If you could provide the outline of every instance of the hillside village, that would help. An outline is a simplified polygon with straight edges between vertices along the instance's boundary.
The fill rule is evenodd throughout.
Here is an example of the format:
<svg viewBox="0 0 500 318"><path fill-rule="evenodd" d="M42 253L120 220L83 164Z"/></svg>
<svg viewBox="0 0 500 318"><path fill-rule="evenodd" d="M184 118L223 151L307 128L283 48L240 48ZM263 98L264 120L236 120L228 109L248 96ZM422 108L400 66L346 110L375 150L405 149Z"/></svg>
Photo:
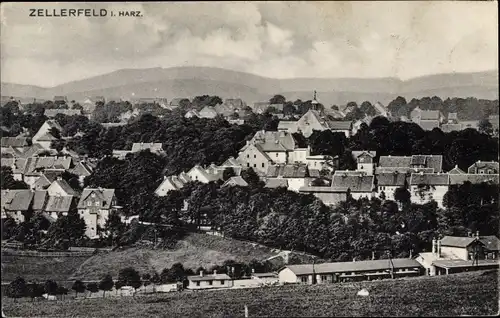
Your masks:
<svg viewBox="0 0 500 318"><path fill-rule="evenodd" d="M465 167L459 159L427 147L426 153L381 153L374 147L363 149L364 136L383 125L410 125L419 134L477 135L492 142L498 142L498 113L481 120L461 121L456 112L423 109L419 106L407 110L408 117L401 114L401 97L386 107L378 102L327 108L320 103L315 91L312 100L288 102L284 96L276 95L268 102L257 102L250 106L238 98L223 101L217 96L200 95L192 100L179 98L168 101L165 98L141 98L124 102L121 98L90 97L82 101L70 101L64 96L56 96L50 102L2 97L2 242L7 245L21 242L24 247L67 249L70 246L102 247L133 244L141 240L152 240L147 227L166 226L174 231L200 231L313 253L323 250L321 257L337 261L316 264L289 264L274 273L254 273L256 287L270 283L328 283L391 277L442 275L471 270L498 268L499 241L493 231L482 233L487 226L476 223L461 224L447 213L465 206L453 201L464 191L498 191L499 165L497 156L485 160L480 152ZM328 244L328 248L306 243L300 246L289 240L286 228L277 228L278 234L244 234L236 224L234 228L228 224L246 222L240 213L259 214L271 209L262 216L256 216L260 233L287 213L317 214L349 227L350 222L362 224L365 221L363 207L381 216L380 227L384 222L402 222L355 252L345 250L346 245ZM182 144L166 146L165 139L151 136L163 120L180 120L185 125L194 124L198 133L210 126L216 139L218 128L209 125L224 123L224 129L234 129L243 135L217 156L219 162L184 158L182 169L163 168L174 152L185 151ZM239 283L225 272L186 276L188 289L233 287ZM416 240L404 225L412 223L414 213L443 214L439 228L424 226ZM474 201L478 210L498 207L497 197L483 196ZM260 196L274 197L280 202L253 210L257 204L267 204L266 200L242 199L256 190ZM213 206L230 204L219 211L233 211L234 215L215 214ZM299 233L310 233L307 224L297 225ZM165 229L160 240L169 241L172 234ZM382 215L390 210L392 221L384 220ZM116 182L130 172L136 176ZM232 201L239 196L248 206ZM346 145L350 141L358 146L351 150ZM101 146L106 138L118 140ZM142 180L153 172L153 180ZM201 150L206 153L218 150L209 148ZM456 152L465 154L470 150L466 148ZM393 241L388 245L376 239ZM399 251L387 247L399 245ZM126 141L118 139L121 131Z"/></svg>

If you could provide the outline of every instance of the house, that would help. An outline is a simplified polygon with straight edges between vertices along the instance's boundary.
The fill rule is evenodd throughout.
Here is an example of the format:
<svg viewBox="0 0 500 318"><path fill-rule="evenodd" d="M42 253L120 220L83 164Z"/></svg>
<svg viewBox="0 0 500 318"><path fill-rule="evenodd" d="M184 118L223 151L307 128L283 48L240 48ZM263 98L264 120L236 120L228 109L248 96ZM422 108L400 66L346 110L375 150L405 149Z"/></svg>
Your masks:
<svg viewBox="0 0 500 318"><path fill-rule="evenodd" d="M71 209L74 205L75 201L75 197L71 195L67 196L53 195L54 196L48 195L47 198L47 202L43 212L50 217L55 220L61 216L67 216Z"/></svg>
<svg viewBox="0 0 500 318"><path fill-rule="evenodd" d="M69 172L74 174L78 176L80 184L83 185L84 179L86 177L92 174L93 168L88 162L81 160L76 162L74 166Z"/></svg>
<svg viewBox="0 0 500 318"><path fill-rule="evenodd" d="M45 149L51 149L51 142L58 139L56 135L55 137L50 130L55 129L60 132L58 133L62 132L62 127L54 120L47 120L40 128L37 133L33 136L32 141L33 145L34 144L36 143L40 145Z"/></svg>
<svg viewBox="0 0 500 318"><path fill-rule="evenodd" d="M322 201L325 205L329 206L333 206L337 204L342 201L346 201L347 197L347 188L336 188L329 186L304 186L299 189L299 192L305 194L311 194Z"/></svg>
<svg viewBox="0 0 500 318"><path fill-rule="evenodd" d="M16 150L21 152L25 150L25 148L29 146L28 138L24 137L2 137L1 140L1 151L2 153L7 151L8 152L11 147Z"/></svg>
<svg viewBox="0 0 500 318"><path fill-rule="evenodd" d="M33 187L34 183L40 178L44 171L48 169L51 170L56 170L63 171L71 169L73 166L73 162L71 157L67 157L65 156L61 157L55 156L49 156L45 157L31 157L27 159L26 167L24 175L23 180L26 183L31 187Z"/></svg>
<svg viewBox="0 0 500 318"><path fill-rule="evenodd" d="M231 156L222 164L219 166L224 169L231 168L236 176L238 176L241 174L242 168L241 164L238 161L238 160Z"/></svg>
<svg viewBox="0 0 500 318"><path fill-rule="evenodd" d="M188 283L186 287L188 289L196 290L199 289L206 289L225 288L229 288L233 287L233 280L226 274L218 274L215 270L213 274L205 274L201 270L199 275L189 276L187 278Z"/></svg>
<svg viewBox="0 0 500 318"><path fill-rule="evenodd" d="M437 120L420 120L419 125L423 130L431 131L432 130L435 128L440 128L440 122Z"/></svg>
<svg viewBox="0 0 500 318"><path fill-rule="evenodd" d="M449 175L456 175L465 174L467 173L463 171L463 170L458 167L458 165L455 165L455 167L449 171L448 172Z"/></svg>
<svg viewBox="0 0 500 318"><path fill-rule="evenodd" d="M284 131L285 126L288 130L287 131L291 133L300 132L306 137L308 137L312 134L314 130L322 131L326 130L330 130L334 132L340 132L345 133L346 137L350 137L352 132L352 121L334 121L330 120L324 116L317 110L309 109L298 121L294 122L288 122L280 127L279 126L279 130Z"/></svg>
<svg viewBox="0 0 500 318"><path fill-rule="evenodd" d="M217 117L218 115L218 114L214 107L206 106L205 106L198 112L198 116L201 118L205 118L212 119Z"/></svg>
<svg viewBox="0 0 500 318"><path fill-rule="evenodd" d="M186 183L190 181L189 177L183 173L182 173L180 177L174 176L164 176L164 180L162 182L155 191L156 196L163 196L167 195L168 192L173 191L177 191L181 189Z"/></svg>
<svg viewBox="0 0 500 318"><path fill-rule="evenodd" d="M422 267L419 263L412 259L383 259L381 260L375 260L348 262L340 262L316 264L287 265L278 271L279 278L279 282L283 284L288 283L311 284L325 284L352 281L367 280L391 278L391 272L395 278L417 276L422 275Z"/></svg>
<svg viewBox="0 0 500 318"><path fill-rule="evenodd" d="M49 196L73 196L77 195L76 191L68 184L66 180L62 179L62 177L58 176L57 176L50 186L46 189Z"/></svg>
<svg viewBox="0 0 500 318"><path fill-rule="evenodd" d="M237 160L242 163L243 170L244 169L248 168L252 168L258 175L262 175L266 173L269 166L274 163L272 159L265 153L260 144L249 144L243 148L239 153Z"/></svg>
<svg viewBox="0 0 500 318"><path fill-rule="evenodd" d="M233 99L225 99L224 104L226 106L233 110L233 111L245 108L247 106L245 102L240 98L237 98Z"/></svg>
<svg viewBox="0 0 500 318"><path fill-rule="evenodd" d="M225 181L225 182L222 186L222 187L231 186L239 186L244 187L248 186L248 183L240 176L234 176Z"/></svg>
<svg viewBox="0 0 500 318"><path fill-rule="evenodd" d="M337 170L333 176L332 181L332 188L345 189L351 195L353 199L359 199L363 197L367 198L371 198L374 194L374 175L367 175L363 172L351 171L341 171Z"/></svg>
<svg viewBox="0 0 500 318"><path fill-rule="evenodd" d="M142 151L146 150L150 150L150 152L159 155L165 154L165 153L162 147L162 143L146 143L140 142L142 143L133 143L131 152L133 153Z"/></svg>
<svg viewBox="0 0 500 318"><path fill-rule="evenodd" d="M286 186L290 191L294 191L298 192L300 188L309 185L309 177L307 165L303 164L278 164L269 166L265 177L266 179L266 187L273 188L281 186Z"/></svg>
<svg viewBox="0 0 500 318"><path fill-rule="evenodd" d="M229 106L225 104L219 104L213 107L213 109L217 114L222 116L224 117L228 117L235 113L235 110Z"/></svg>
<svg viewBox="0 0 500 318"><path fill-rule="evenodd" d="M402 168L399 170L424 169L433 169L434 172L442 172L442 163L443 159L442 155L414 155L410 157L404 156L390 156L380 156L379 161L379 168Z"/></svg>
<svg viewBox="0 0 500 318"><path fill-rule="evenodd" d="M192 109L192 110L187 111L185 115L183 116L186 118L191 118L195 117L197 118L201 118L201 116L197 110Z"/></svg>
<svg viewBox="0 0 500 318"><path fill-rule="evenodd" d="M462 124L462 129L466 129L470 128L478 130L479 128L479 120L465 121L464 122L463 120L459 122Z"/></svg>
<svg viewBox="0 0 500 318"><path fill-rule="evenodd" d="M212 170L206 169L198 165L195 165L194 167L189 170L186 174L192 182L193 181L197 181L203 183L208 183L214 181L216 181L223 178L222 177L223 171L219 170L216 171Z"/></svg>
<svg viewBox="0 0 500 318"><path fill-rule="evenodd" d="M179 107L180 105L181 107L180 103L182 100L186 100L188 98L173 98L170 102L169 106L175 108Z"/></svg>
<svg viewBox="0 0 500 318"><path fill-rule="evenodd" d="M133 152L129 151L130 150L117 150L113 149L112 152L112 157L122 160L125 160L127 155Z"/></svg>
<svg viewBox="0 0 500 318"><path fill-rule="evenodd" d="M115 191L114 189L92 188L85 188L83 191L77 206L78 212L81 218L83 218L87 226L85 233L89 238L94 238L101 234L99 229L104 227L105 223L114 207L116 204Z"/></svg>
<svg viewBox="0 0 500 318"><path fill-rule="evenodd" d="M45 170L41 175L34 183L31 187L35 190L45 190L64 173L64 170Z"/></svg>
<svg viewBox="0 0 500 318"><path fill-rule="evenodd" d="M9 217L14 219L17 223L21 223L30 217L33 197L34 196L34 192L30 190L26 190L1 190L1 217L4 218Z"/></svg>
<svg viewBox="0 0 500 318"><path fill-rule="evenodd" d="M380 196L383 191L386 199L394 201L395 200L394 195L396 188L406 188L407 182L407 175L404 173L393 172L395 173L381 173L376 176L377 184L378 195Z"/></svg>
<svg viewBox="0 0 500 318"><path fill-rule="evenodd" d="M96 103L101 103L104 105L106 102L105 98L102 96L96 96L94 97L89 97L84 100L81 104L83 108L83 112L84 114L89 116L90 115L93 113L96 107Z"/></svg>
<svg viewBox="0 0 500 318"><path fill-rule="evenodd" d="M388 111L386 107L382 104L379 102L377 102L373 104L373 105L377 113L377 117L378 116L388 117Z"/></svg>
<svg viewBox="0 0 500 318"><path fill-rule="evenodd" d="M261 114L265 113L268 109L268 108L272 107L282 114L283 110L283 104L272 104L269 102L255 102L253 105L252 109L255 114Z"/></svg>
<svg viewBox="0 0 500 318"><path fill-rule="evenodd" d="M54 96L53 101L55 102L53 103L59 104L57 103L66 104L68 103L68 100L66 96Z"/></svg>
<svg viewBox="0 0 500 318"><path fill-rule="evenodd" d="M449 112L447 118L447 123L450 124L458 124L459 122L458 118L458 114L455 112Z"/></svg>
<svg viewBox="0 0 500 318"><path fill-rule="evenodd" d="M252 272L251 278L252 280L256 280L260 286L265 285L273 285L279 283L279 278L278 274L273 272L263 273L258 273Z"/></svg>
<svg viewBox="0 0 500 318"><path fill-rule="evenodd" d="M23 158L1 158L1 166L5 166L11 168L14 180L23 181L27 163L27 160Z"/></svg>
<svg viewBox="0 0 500 318"><path fill-rule="evenodd" d="M469 182L473 184L487 183L494 184L499 184L499 174L449 174L449 179L450 185L461 185L466 182Z"/></svg>
<svg viewBox="0 0 500 318"><path fill-rule="evenodd" d="M454 131L460 131L463 129L463 125L459 123L449 123L447 124L442 124L440 128L442 131L443 132L448 133Z"/></svg>
<svg viewBox="0 0 500 318"><path fill-rule="evenodd" d="M468 168L468 173L471 174L499 174L499 163L497 162L489 162L481 161L479 160Z"/></svg>
<svg viewBox="0 0 500 318"><path fill-rule="evenodd" d="M431 201L436 201L439 207L443 209L443 198L449 188L449 175L440 173L425 173L421 172L419 173L412 173L410 179L410 185L411 201L415 203L422 204L427 203Z"/></svg>
<svg viewBox="0 0 500 318"><path fill-rule="evenodd" d="M57 114L62 114L68 116L77 116L82 115L82 111L78 109L46 109L44 113L44 115L51 119L55 118Z"/></svg>
<svg viewBox="0 0 500 318"><path fill-rule="evenodd" d="M469 232L468 237L445 236L440 240L433 239L432 244L432 252L421 252L416 259L426 270L426 273L431 276L440 275L446 275L461 272L499 268L498 255L498 250L500 242L496 236L480 236L477 231L475 237Z"/></svg>
<svg viewBox="0 0 500 318"><path fill-rule="evenodd" d="M355 158L357 162L357 171L361 171L366 172L367 175L373 175L375 171L375 168L376 164L374 160L375 155L376 157L376 152L374 151L363 151L359 152L356 152L356 156Z"/></svg>
<svg viewBox="0 0 500 318"><path fill-rule="evenodd" d="M310 170L317 170L319 171L325 169L331 169L331 167L325 163L329 160L329 156L323 155L311 155L311 150L309 146L306 148L296 148L291 151L289 155L288 163L299 163L306 164Z"/></svg>

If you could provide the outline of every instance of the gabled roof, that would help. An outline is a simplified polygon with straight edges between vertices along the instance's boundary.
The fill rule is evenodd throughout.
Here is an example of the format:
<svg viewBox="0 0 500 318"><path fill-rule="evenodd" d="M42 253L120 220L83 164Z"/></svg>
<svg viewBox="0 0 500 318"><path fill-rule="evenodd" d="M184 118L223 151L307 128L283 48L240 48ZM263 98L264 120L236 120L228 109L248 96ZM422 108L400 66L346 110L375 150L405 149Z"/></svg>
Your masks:
<svg viewBox="0 0 500 318"><path fill-rule="evenodd" d="M304 178L308 176L308 169L307 165L303 164L278 164L269 166L267 172L266 176L270 178L274 178L278 177L285 178Z"/></svg>
<svg viewBox="0 0 500 318"><path fill-rule="evenodd" d="M440 127L440 123L439 120L420 120L419 125L423 130L433 130L434 128L438 128Z"/></svg>
<svg viewBox="0 0 500 318"><path fill-rule="evenodd" d="M499 184L499 174L450 174L449 176L450 184L453 185L460 185L464 183L465 182L469 182L473 184L486 183Z"/></svg>
<svg viewBox="0 0 500 318"><path fill-rule="evenodd" d="M443 156L441 155L413 155L412 157L411 166L419 165L423 165L428 168L433 168L435 173L436 172L441 172L442 170L442 166Z"/></svg>
<svg viewBox="0 0 500 318"><path fill-rule="evenodd" d="M390 270L392 266L396 269L422 267L415 259L404 259L392 259L392 263L389 259L360 261L352 262L340 262L316 264L287 265L283 268L288 268L296 275L307 275L315 273L320 274L349 272L364 271L371 271Z"/></svg>
<svg viewBox="0 0 500 318"><path fill-rule="evenodd" d="M44 210L47 212L69 212L74 197L72 196L49 196L47 202L46 206Z"/></svg>
<svg viewBox="0 0 500 318"><path fill-rule="evenodd" d="M202 276L198 275L194 276L189 276L186 278L190 281L200 281L219 280L231 280L231 278L226 274L220 274L212 275L214 274L209 274L207 275Z"/></svg>
<svg viewBox="0 0 500 318"><path fill-rule="evenodd" d="M114 196L115 189L93 188L85 188L82 193L78 206L79 209L86 209L85 202L92 193L95 193L99 200L105 203L100 208L107 209L111 208L111 204Z"/></svg>
<svg viewBox="0 0 500 318"><path fill-rule="evenodd" d="M43 191L35 190L34 193L33 204L32 208L34 209L32 210L38 211L42 210L44 208L46 199L47 199L47 191Z"/></svg>
<svg viewBox="0 0 500 318"><path fill-rule="evenodd" d="M82 111L77 109L46 109L44 113L44 115L50 118L54 117L58 114L63 114L67 116L81 115L82 113Z"/></svg>
<svg viewBox="0 0 500 318"><path fill-rule="evenodd" d="M56 179L56 180L52 182L51 187L53 183L54 184L58 186L68 195L69 195L73 196L77 194L74 189L72 189L70 185L67 182L67 181L61 178L62 179Z"/></svg>
<svg viewBox="0 0 500 318"><path fill-rule="evenodd" d="M267 179L266 182L265 187L268 188L274 188L283 187L288 188L288 183L287 179L285 179L269 178L271 179Z"/></svg>
<svg viewBox="0 0 500 318"><path fill-rule="evenodd" d="M148 149L152 152L161 152L163 151L162 147L162 143L133 143L131 152L137 152L142 151Z"/></svg>
<svg viewBox="0 0 500 318"><path fill-rule="evenodd" d="M500 240L496 236L490 235L492 236L480 236L480 238L479 239L481 243L483 243L485 248L490 251L499 251L500 249Z"/></svg>
<svg viewBox="0 0 500 318"><path fill-rule="evenodd" d="M13 147L19 148L20 147L27 147L28 145L28 138L24 137L2 137L1 140L1 146L2 148Z"/></svg>
<svg viewBox="0 0 500 318"><path fill-rule="evenodd" d="M421 120L439 120L439 119L442 114L440 114L440 111L436 110L422 110L421 113Z"/></svg>
<svg viewBox="0 0 500 318"><path fill-rule="evenodd" d="M353 125L353 122L351 121L329 121L329 120L325 122L330 130L351 130Z"/></svg>
<svg viewBox="0 0 500 318"><path fill-rule="evenodd" d="M376 167L376 174L388 173L392 173L396 172L401 173L415 173L420 172L429 173L433 173L435 172L433 168L421 168L401 167Z"/></svg>
<svg viewBox="0 0 500 318"><path fill-rule="evenodd" d="M13 211L27 211L31 205L34 194L34 192L30 190L26 190L2 190L1 195L1 204L2 210Z"/></svg>
<svg viewBox="0 0 500 318"><path fill-rule="evenodd" d="M231 186L248 186L248 183L240 176L234 176L230 178L222 185L222 187Z"/></svg>
<svg viewBox="0 0 500 318"><path fill-rule="evenodd" d="M233 157L229 157L221 166L222 167L241 167L241 165L238 161L238 160Z"/></svg>
<svg viewBox="0 0 500 318"><path fill-rule="evenodd" d="M187 175L191 175L193 172L197 171L208 180L210 181L214 181L219 179L219 176L214 174L208 173L207 170L202 167L198 165L195 165L194 167L190 169L187 173Z"/></svg>
<svg viewBox="0 0 500 318"><path fill-rule="evenodd" d="M377 175L377 181L378 186L395 186L400 187L405 185L406 178L406 174L404 173L384 173Z"/></svg>
<svg viewBox="0 0 500 318"><path fill-rule="evenodd" d="M498 162L490 161L489 162L483 161L477 161L477 162L473 164L468 168L468 172L471 173L477 173L475 172L479 169L488 169L492 170L496 173L499 173L499 164Z"/></svg>
<svg viewBox="0 0 500 318"><path fill-rule="evenodd" d="M66 170L71 168L72 158L70 157L56 157L49 156L45 157L34 157L28 158L27 163L26 174L40 174L37 170L52 169L59 169Z"/></svg>
<svg viewBox="0 0 500 318"><path fill-rule="evenodd" d="M254 147L260 155L261 154L266 160L271 161L272 161L271 159L265 152L259 144L252 144L247 147L243 148L246 149L244 150L249 149L251 148L249 147Z"/></svg>
<svg viewBox="0 0 500 318"><path fill-rule="evenodd" d="M402 156L394 156L388 155L390 156L380 156L379 161L379 167L410 167L411 163L412 157Z"/></svg>
<svg viewBox="0 0 500 318"><path fill-rule="evenodd" d="M374 104L373 105L375 109L378 113L378 114L382 115L387 113L387 110L384 105L383 105L379 102L377 102Z"/></svg>
<svg viewBox="0 0 500 318"><path fill-rule="evenodd" d="M376 151L367 150L364 150L360 151L352 151L351 154L354 159L356 159L360 156L364 154L366 154L373 158L376 157Z"/></svg>
<svg viewBox="0 0 500 318"><path fill-rule="evenodd" d="M449 176L448 174L444 174L434 173L433 174L429 173L413 173L411 174L410 183L412 185L417 185L421 184L438 186L441 185L448 185L449 183Z"/></svg>
<svg viewBox="0 0 500 318"><path fill-rule="evenodd" d="M78 176L89 176L92 172L93 171L92 167L85 162L84 161L80 161L76 163L74 168L70 172Z"/></svg>
<svg viewBox="0 0 500 318"><path fill-rule="evenodd" d="M477 240L476 237L462 237L450 236L446 236L441 239L441 246L460 247L464 248L470 245Z"/></svg>
<svg viewBox="0 0 500 318"><path fill-rule="evenodd" d="M214 107L206 106L198 112L199 116L203 118L215 118L218 114Z"/></svg>
<svg viewBox="0 0 500 318"><path fill-rule="evenodd" d="M27 160L23 158L1 158L1 166L6 166L11 168L14 175L15 174L23 174L25 171L27 163Z"/></svg>
<svg viewBox="0 0 500 318"><path fill-rule="evenodd" d="M448 133L452 131L461 131L463 128L462 124L442 124L440 128L441 128L442 131Z"/></svg>
<svg viewBox="0 0 500 318"><path fill-rule="evenodd" d="M337 188L348 188L352 192L370 192L373 190L374 182L374 176L362 175L361 174L355 175L344 173L346 174L339 174L335 173L333 177L332 182L332 187Z"/></svg>
<svg viewBox="0 0 500 318"><path fill-rule="evenodd" d="M447 173L451 175L461 174L465 174L467 173L463 171L463 170L458 167L458 165L454 165L456 166Z"/></svg>
<svg viewBox="0 0 500 318"><path fill-rule="evenodd" d="M234 99L225 99L224 104L225 105L231 107L232 110L242 108L246 106L245 102L240 98L236 98Z"/></svg>

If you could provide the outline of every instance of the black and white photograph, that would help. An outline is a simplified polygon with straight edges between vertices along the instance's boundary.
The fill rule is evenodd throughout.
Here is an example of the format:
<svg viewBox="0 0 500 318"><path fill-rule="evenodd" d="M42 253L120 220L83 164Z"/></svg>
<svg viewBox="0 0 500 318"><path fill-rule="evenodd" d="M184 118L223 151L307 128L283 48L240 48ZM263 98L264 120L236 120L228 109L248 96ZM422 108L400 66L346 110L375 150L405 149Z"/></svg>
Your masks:
<svg viewBox="0 0 500 318"><path fill-rule="evenodd" d="M179 317L219 318L278 317L413 317L494 316L500 314L500 282L498 1L172 1L166 2L6 2L0 4L1 146L1 318L56 317L100 318Z"/></svg>

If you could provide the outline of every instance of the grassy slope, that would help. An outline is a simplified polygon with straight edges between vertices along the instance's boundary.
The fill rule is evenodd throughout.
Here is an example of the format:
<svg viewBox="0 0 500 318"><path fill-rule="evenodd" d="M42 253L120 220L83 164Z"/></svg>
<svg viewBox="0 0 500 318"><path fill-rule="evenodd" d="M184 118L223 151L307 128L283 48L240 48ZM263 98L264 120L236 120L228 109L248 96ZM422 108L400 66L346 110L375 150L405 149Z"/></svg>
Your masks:
<svg viewBox="0 0 500 318"><path fill-rule="evenodd" d="M48 279L61 280L67 280L74 272L88 257L40 257L20 256L6 255L2 255L1 265L2 281L11 281L21 275L25 280L30 281L36 280L40 281L44 281Z"/></svg>
<svg viewBox="0 0 500 318"><path fill-rule="evenodd" d="M276 317L305 316L447 316L470 315L492 315L498 313L498 271L485 275L481 271L447 276L365 282L351 284L304 286L289 286L236 290L185 292L143 297L110 299L89 299L76 302L72 301L40 302L33 304L29 302L15 303L9 299L4 303L4 313L13 316L91 317L243 317L244 305L248 306L250 317L272 316ZM356 292L362 288L367 288L371 294L370 298L357 296Z"/></svg>
<svg viewBox="0 0 500 318"><path fill-rule="evenodd" d="M237 261L249 261L253 259L261 260L277 254L272 249L234 240L202 234L194 233L189 235L178 243L176 248L171 250L148 250L136 248L132 248L122 251L118 251L107 254L95 255L84 262L78 269L73 276L74 278L87 279L99 279L105 274L109 273L114 277L118 276L118 271L123 268L131 265L141 273L155 271L159 272L177 262L181 263L187 268L195 269L200 266L208 268L216 264L220 264L227 259L233 259Z"/></svg>

